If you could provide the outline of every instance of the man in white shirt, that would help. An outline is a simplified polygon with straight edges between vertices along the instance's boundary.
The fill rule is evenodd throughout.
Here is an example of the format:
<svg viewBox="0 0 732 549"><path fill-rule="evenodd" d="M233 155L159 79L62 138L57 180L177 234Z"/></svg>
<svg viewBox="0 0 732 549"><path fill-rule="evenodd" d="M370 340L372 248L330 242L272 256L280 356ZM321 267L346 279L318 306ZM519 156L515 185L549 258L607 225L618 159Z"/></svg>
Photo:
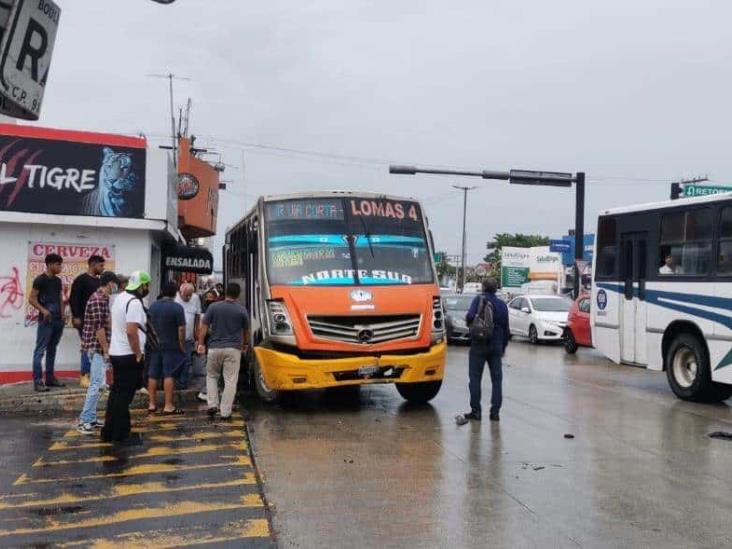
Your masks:
<svg viewBox="0 0 732 549"><path fill-rule="evenodd" d="M135 393L142 385L142 377L144 362L144 350L147 337L147 314L142 300L149 293L150 275L142 270L131 273L125 292L118 295L113 304L110 315L111 319L111 333L109 350L110 360L113 370L113 381L108 400L104 427L101 434L103 442L123 442L129 440L131 427L129 408Z"/></svg>
<svg viewBox="0 0 732 549"><path fill-rule="evenodd" d="M194 358L195 344L199 326L200 316L202 311L200 298L195 292L194 286L190 283L186 283L181 286L178 294L175 299L175 302L181 305L184 310L186 323L185 330L185 351L186 361L177 380L177 389L187 389L189 382Z"/></svg>
<svg viewBox="0 0 732 549"><path fill-rule="evenodd" d="M677 268L673 256L669 253L665 258L664 266L663 264L659 270L659 274L665 275L669 275L678 274Z"/></svg>

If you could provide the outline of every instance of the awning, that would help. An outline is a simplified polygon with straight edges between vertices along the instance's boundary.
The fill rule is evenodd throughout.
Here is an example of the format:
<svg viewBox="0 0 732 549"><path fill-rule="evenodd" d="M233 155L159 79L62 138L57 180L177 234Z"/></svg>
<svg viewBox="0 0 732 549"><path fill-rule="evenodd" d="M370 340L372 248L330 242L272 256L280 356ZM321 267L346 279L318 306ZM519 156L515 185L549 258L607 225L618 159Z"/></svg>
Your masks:
<svg viewBox="0 0 732 549"><path fill-rule="evenodd" d="M189 246L177 246L163 250L163 263L166 270L173 271L210 275L213 271L213 257L210 251L204 248Z"/></svg>

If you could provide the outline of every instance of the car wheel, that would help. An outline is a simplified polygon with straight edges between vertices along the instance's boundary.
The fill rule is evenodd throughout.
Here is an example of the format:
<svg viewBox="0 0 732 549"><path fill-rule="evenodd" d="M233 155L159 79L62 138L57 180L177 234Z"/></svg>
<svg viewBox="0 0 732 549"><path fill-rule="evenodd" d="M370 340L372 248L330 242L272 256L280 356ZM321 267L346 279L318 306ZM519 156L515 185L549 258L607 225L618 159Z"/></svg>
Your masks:
<svg viewBox="0 0 732 549"><path fill-rule="evenodd" d="M281 395L279 391L270 389L267 385L255 354L253 359L254 363L253 373L254 379L253 380L256 392L260 399L266 403L274 403L278 401Z"/></svg>
<svg viewBox="0 0 732 549"><path fill-rule="evenodd" d="M401 396L409 402L426 403L437 395L441 387L442 381L438 381L411 383L397 383L396 387Z"/></svg>
<svg viewBox="0 0 732 549"><path fill-rule="evenodd" d="M530 343L535 344L537 344L539 340L538 335L538 333L536 327L532 324L529 329L529 339Z"/></svg>
<svg viewBox="0 0 732 549"><path fill-rule="evenodd" d="M571 330L567 329L565 332L563 340L565 351L569 354L574 354L578 351L578 346L575 338Z"/></svg>
<svg viewBox="0 0 732 549"><path fill-rule="evenodd" d="M675 395L681 399L699 402L717 402L725 400L732 395L732 386L713 382L711 378L710 361L706 347L699 338L691 334L682 333L675 338L671 344L665 358L665 364L668 382Z"/></svg>

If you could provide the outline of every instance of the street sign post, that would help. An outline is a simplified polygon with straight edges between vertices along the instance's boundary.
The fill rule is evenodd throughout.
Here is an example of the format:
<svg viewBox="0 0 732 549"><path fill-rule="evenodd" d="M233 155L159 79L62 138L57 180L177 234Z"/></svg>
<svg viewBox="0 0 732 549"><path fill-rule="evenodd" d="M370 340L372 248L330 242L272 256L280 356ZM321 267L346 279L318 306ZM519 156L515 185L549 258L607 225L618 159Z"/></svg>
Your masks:
<svg viewBox="0 0 732 549"><path fill-rule="evenodd" d="M571 244L569 241L561 240L550 240L550 252L556 252L563 253L571 251Z"/></svg>
<svg viewBox="0 0 732 549"><path fill-rule="evenodd" d="M61 11L59 6L51 0L13 0L9 13L6 7L0 10L1 39L0 44L0 113L13 117L31 120L38 120L51 61Z"/></svg>

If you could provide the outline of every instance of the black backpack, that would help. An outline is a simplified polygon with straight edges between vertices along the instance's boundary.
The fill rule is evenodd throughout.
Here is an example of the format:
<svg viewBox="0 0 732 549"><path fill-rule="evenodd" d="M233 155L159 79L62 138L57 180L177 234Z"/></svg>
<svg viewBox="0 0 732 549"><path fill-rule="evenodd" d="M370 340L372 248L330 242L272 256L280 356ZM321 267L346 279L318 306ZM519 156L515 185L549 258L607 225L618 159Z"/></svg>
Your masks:
<svg viewBox="0 0 732 549"><path fill-rule="evenodd" d="M491 341L495 326L494 321L494 314L493 305L483 296L480 297L481 301L478 312L470 325L470 335L473 340L478 342L487 343Z"/></svg>
<svg viewBox="0 0 732 549"><path fill-rule="evenodd" d="M131 302L135 299L139 300L144 312L146 319L146 324L143 326L138 324L139 328L146 336L146 351L154 351L158 350L160 345L158 336L150 320L149 312L143 301L139 296L136 295L127 302L125 309L125 313L128 312Z"/></svg>

